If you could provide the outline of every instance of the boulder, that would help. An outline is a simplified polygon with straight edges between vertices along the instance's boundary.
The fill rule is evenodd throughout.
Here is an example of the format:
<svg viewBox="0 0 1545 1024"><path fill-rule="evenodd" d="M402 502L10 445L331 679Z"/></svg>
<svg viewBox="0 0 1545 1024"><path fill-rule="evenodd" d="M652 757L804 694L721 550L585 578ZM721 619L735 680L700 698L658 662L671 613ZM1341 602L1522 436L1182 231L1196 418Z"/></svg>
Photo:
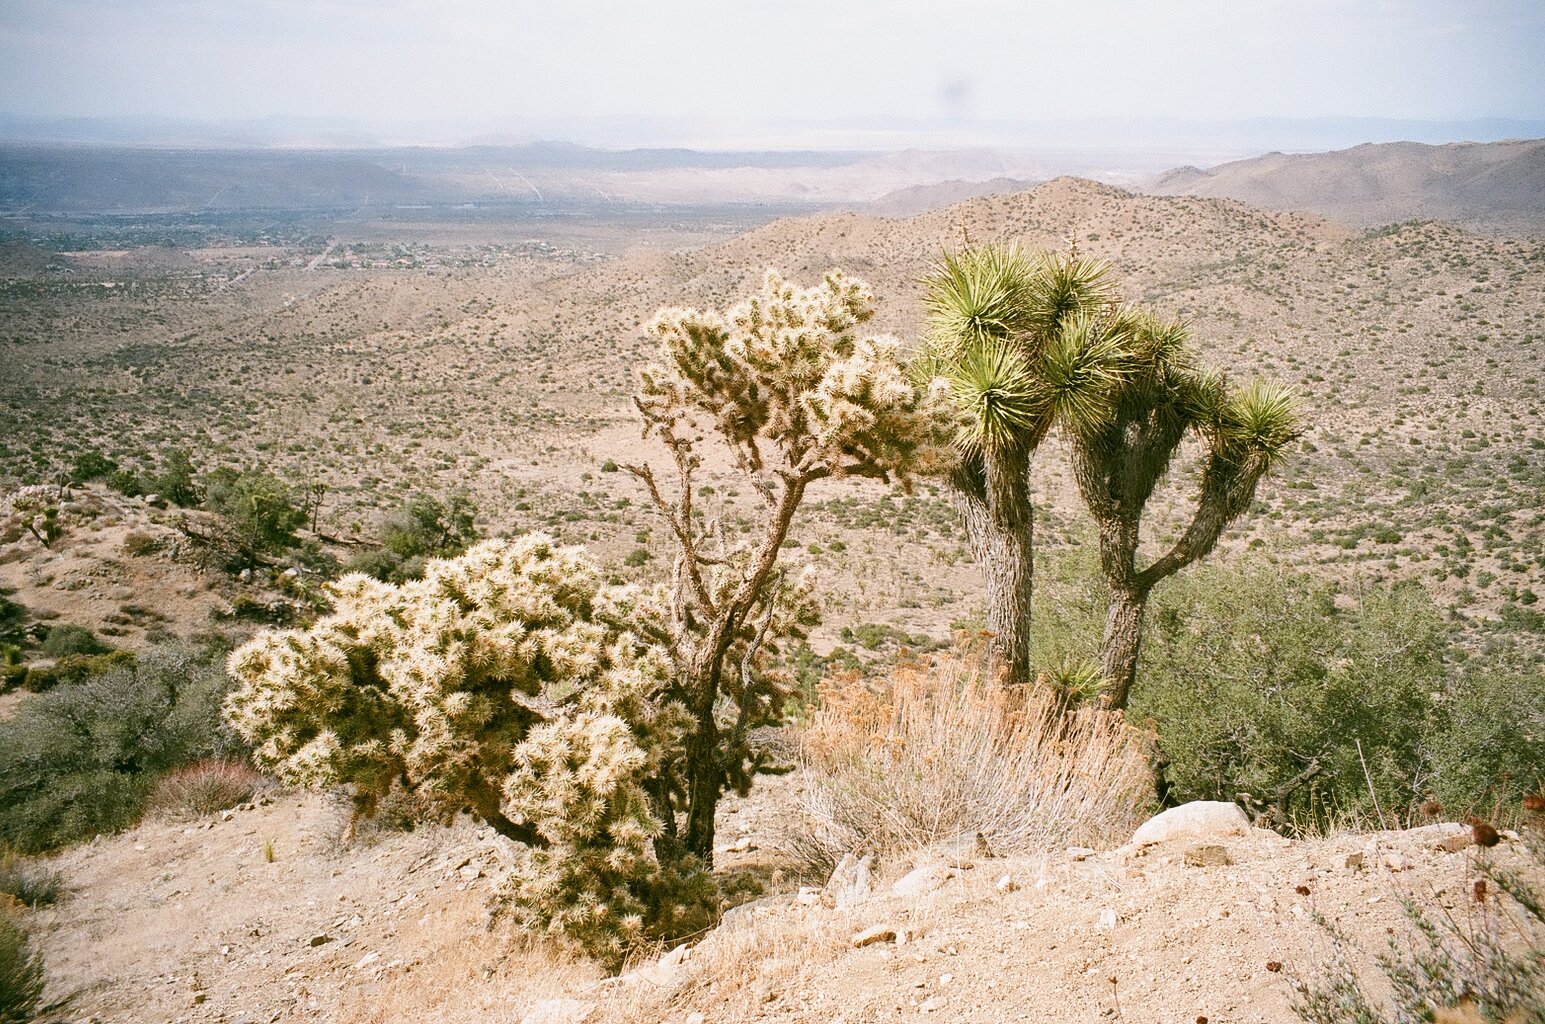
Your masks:
<svg viewBox="0 0 1545 1024"><path fill-rule="evenodd" d="M897 896L906 897L914 897L923 895L938 889L957 874L956 868L940 863L931 863L916 868L893 884L892 893Z"/></svg>
<svg viewBox="0 0 1545 1024"><path fill-rule="evenodd" d="M564 998L544 999L536 1004L521 1019L521 1024L581 1024L592 1017L596 1010L596 1004L588 1001Z"/></svg>
<svg viewBox="0 0 1545 1024"><path fill-rule="evenodd" d="M873 856L868 854L859 859L850 853L844 856L831 875L826 885L826 891L834 900L837 907L846 907L861 903L871 895Z"/></svg>
<svg viewBox="0 0 1545 1024"><path fill-rule="evenodd" d="M1233 803L1220 801L1195 801L1165 811L1151 818L1136 830L1132 840L1133 845L1140 847L1183 838L1220 838L1226 836L1240 836L1248 834L1251 826L1248 818L1240 807Z"/></svg>

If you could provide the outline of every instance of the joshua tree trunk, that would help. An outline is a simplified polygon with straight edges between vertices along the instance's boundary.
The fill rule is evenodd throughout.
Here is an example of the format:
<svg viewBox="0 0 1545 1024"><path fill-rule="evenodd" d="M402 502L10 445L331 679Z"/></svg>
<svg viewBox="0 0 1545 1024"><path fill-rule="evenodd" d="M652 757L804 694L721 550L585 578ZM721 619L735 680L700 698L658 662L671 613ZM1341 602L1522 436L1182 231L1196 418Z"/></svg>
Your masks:
<svg viewBox="0 0 1545 1024"><path fill-rule="evenodd" d="M973 553L983 568L987 590L987 626L994 635L989 646L1013 685L1030 681L1029 655L1033 584L1034 511L1029 489L1030 448L1016 447L965 458L952 475L951 481Z"/></svg>
<svg viewBox="0 0 1545 1024"><path fill-rule="evenodd" d="M1112 587L1102 647L1102 671L1109 683L1105 698L1108 708L1125 709L1135 678L1140 649L1146 594L1134 588L1120 588Z"/></svg>

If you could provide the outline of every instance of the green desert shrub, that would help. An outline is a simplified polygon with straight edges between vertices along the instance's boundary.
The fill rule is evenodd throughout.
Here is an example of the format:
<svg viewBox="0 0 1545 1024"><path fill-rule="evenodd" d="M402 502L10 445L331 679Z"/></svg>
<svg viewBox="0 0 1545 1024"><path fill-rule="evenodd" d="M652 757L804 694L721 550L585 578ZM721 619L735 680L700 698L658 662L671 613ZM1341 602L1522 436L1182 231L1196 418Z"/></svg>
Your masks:
<svg viewBox="0 0 1545 1024"><path fill-rule="evenodd" d="M387 519L381 530L379 547L363 552L349 562L348 571L363 572L383 581L401 582L422 577L427 558L455 557L478 539L475 507L468 494L457 492L445 501L429 495L416 494Z"/></svg>
<svg viewBox="0 0 1545 1024"><path fill-rule="evenodd" d="M299 542L294 532L305 523L305 512L296 505L291 488L276 477L264 471L252 469L239 471L224 467L205 477L206 507L219 516L219 527L211 540L228 568L248 568L257 566L265 556L295 547Z"/></svg>
<svg viewBox="0 0 1545 1024"><path fill-rule="evenodd" d="M33 947L18 913L6 905L0 897L0 1024L31 1024L41 1006L45 981L41 956Z"/></svg>
<svg viewBox="0 0 1545 1024"><path fill-rule="evenodd" d="M1342 819L1396 826L1427 797L1438 797L1452 817L1521 795L1545 780L1545 684L1537 671L1496 658L1459 663L1452 627L1418 585L1407 583L1343 592L1334 582L1288 571L1258 559L1244 558L1191 570L1158 589L1145 625L1138 679L1128 711L1134 721L1153 723L1166 761L1167 801L1236 800L1284 825L1318 828ZM1034 644L1034 663L1047 666L1089 657L1103 626L1103 594L1084 554L1047 562Z"/></svg>
<svg viewBox="0 0 1545 1024"><path fill-rule="evenodd" d="M113 668L132 666L136 660L134 653L129 651L116 650L103 654L69 654L58 658L53 664L46 666L27 666L19 681L21 687L35 693L42 693L61 684L79 682L91 676L103 673Z"/></svg>
<svg viewBox="0 0 1545 1024"><path fill-rule="evenodd" d="M0 807L0 842L23 853L44 852L134 824L157 780L168 770L204 758L240 754L241 746L222 726L219 709L229 683L218 662L174 648L147 651L132 663L115 663L25 700L0 727Z"/></svg>
<svg viewBox="0 0 1545 1024"><path fill-rule="evenodd" d="M423 579L394 585L354 573L329 586L335 610L308 629L263 633L233 653L227 667L238 684L225 705L232 725L254 744L257 764L298 785L353 784L360 813L369 816L396 787L406 784L450 813L468 811L520 846L506 894L509 913L521 922L573 942L614 965L640 943L675 938L702 926L713 907L711 880L682 852L656 808L677 777L688 716L668 697L670 657L656 639L663 594L604 584L598 568L580 553L537 533L516 540L482 542L458 558L430 560Z"/></svg>
<svg viewBox="0 0 1545 1024"><path fill-rule="evenodd" d="M67 624L50 628L41 645L41 650L44 655L51 658L60 658L71 655L98 655L108 653L111 648L99 640L91 630L83 626Z"/></svg>

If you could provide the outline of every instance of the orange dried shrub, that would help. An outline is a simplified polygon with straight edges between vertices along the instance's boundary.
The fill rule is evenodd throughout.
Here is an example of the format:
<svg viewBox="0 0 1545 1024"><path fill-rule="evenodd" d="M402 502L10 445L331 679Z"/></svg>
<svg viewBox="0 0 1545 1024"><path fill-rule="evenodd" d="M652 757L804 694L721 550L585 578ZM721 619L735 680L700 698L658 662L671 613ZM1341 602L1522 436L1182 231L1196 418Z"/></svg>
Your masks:
<svg viewBox="0 0 1545 1024"><path fill-rule="evenodd" d="M1071 706L1048 685L1007 686L987 671L973 651L965 650L899 663L883 680L865 680L854 674L835 675L823 683L821 707L802 736L801 755L805 775L803 817L789 837L792 848L817 868L851 851L891 855L956 840L984 841L997 854L1020 854L1078 844L1100 846L1124 841L1149 810L1152 798L1151 735L1128 725L1121 714L1089 706Z"/></svg>
<svg viewBox="0 0 1545 1024"><path fill-rule="evenodd" d="M264 782L263 776L245 762L231 759L208 759L169 772L158 781L148 803L149 811L171 817L200 817L233 807L252 799Z"/></svg>

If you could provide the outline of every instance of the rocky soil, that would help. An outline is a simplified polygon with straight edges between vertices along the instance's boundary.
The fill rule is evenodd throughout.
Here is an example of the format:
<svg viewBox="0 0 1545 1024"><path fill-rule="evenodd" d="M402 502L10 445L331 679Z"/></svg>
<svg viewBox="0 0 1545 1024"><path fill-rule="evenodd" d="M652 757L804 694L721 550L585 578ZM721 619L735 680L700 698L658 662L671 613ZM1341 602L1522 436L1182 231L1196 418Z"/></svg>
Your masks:
<svg viewBox="0 0 1545 1024"><path fill-rule="evenodd" d="M796 781L786 780L726 810L721 868L756 870L775 893L732 911L716 933L616 978L490 922L487 903L504 861L502 840L469 824L348 836L347 803L326 794L278 794L205 820L155 823L69 851L56 860L72 891L66 902L37 914L55 994L73 993L72 1019L100 1022L185 1021L261 1024L282 1021L693 1022L754 1020L853 1024L888 1020L1007 1021L1277 1022L1291 1020L1292 977L1312 977L1330 954L1316 911L1337 924L1363 951L1378 952L1405 935L1401 896L1443 907L1461 927L1476 927L1495 907L1474 900L1475 858L1487 854L1523 866L1521 844L1510 840L1484 854L1459 824L1302 842L1231 825L1100 852L1076 849L1025 859L996 858L970 846L918 854L913 862L877 866L867 881L798 888L796 872L776 870L778 808L796 797Z"/></svg>

